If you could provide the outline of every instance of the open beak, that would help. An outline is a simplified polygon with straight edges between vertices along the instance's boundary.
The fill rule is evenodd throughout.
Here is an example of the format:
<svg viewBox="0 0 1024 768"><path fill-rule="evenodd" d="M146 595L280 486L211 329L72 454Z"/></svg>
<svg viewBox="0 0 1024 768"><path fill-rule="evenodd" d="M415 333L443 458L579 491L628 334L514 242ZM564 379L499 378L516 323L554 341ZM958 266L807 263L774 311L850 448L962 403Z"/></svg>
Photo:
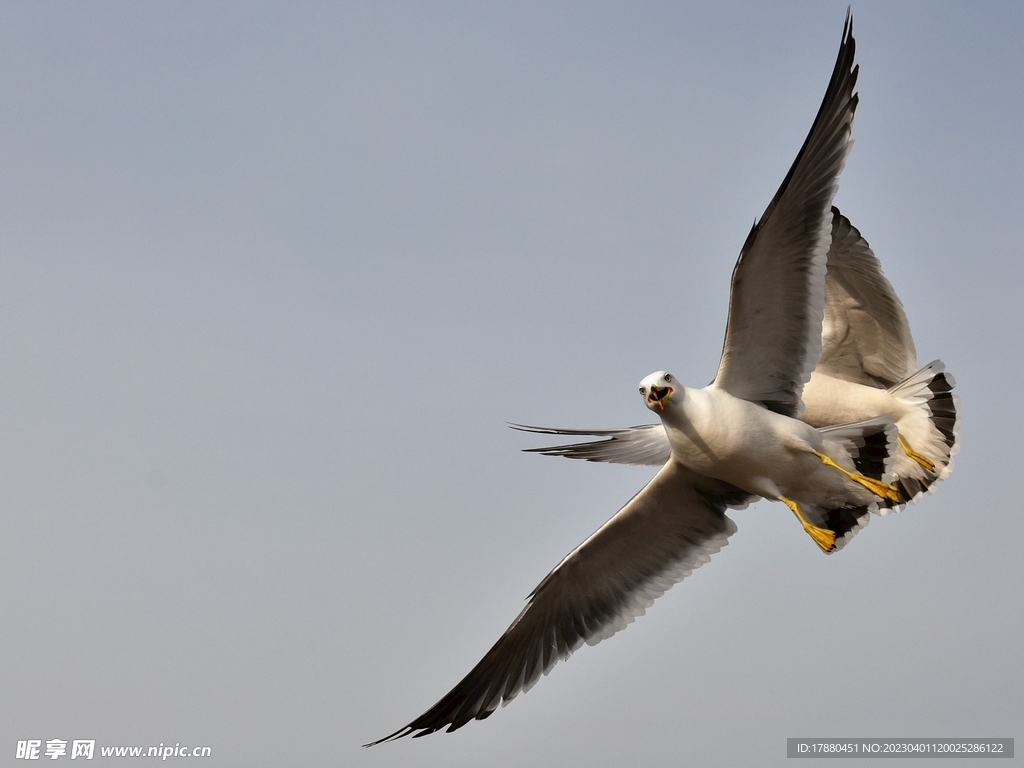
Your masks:
<svg viewBox="0 0 1024 768"><path fill-rule="evenodd" d="M660 409L664 410L664 403L669 399L673 392L672 388L667 386L665 387L652 386L649 394L647 400L648 405L655 405Z"/></svg>

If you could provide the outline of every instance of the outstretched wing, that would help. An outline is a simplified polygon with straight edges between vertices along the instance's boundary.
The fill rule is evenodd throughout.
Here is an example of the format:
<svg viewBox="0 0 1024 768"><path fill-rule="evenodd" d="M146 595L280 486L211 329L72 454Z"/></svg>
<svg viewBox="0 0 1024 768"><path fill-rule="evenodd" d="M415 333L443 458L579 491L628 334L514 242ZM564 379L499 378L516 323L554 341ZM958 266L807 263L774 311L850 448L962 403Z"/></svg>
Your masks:
<svg viewBox="0 0 1024 768"><path fill-rule="evenodd" d="M917 370L916 352L908 320L903 307L892 286L882 272L881 264L862 235L839 210L833 207L832 234L825 285L825 301L821 356L815 370L843 380L876 387L890 388Z"/></svg>
<svg viewBox="0 0 1024 768"><path fill-rule="evenodd" d="M618 429L592 430L560 429L511 424L512 428L522 431L540 434L566 436L589 436L606 438L597 441L536 448L523 449L527 452L534 452L546 455L620 464L662 466L671 458L671 447L663 425L659 423Z"/></svg>
<svg viewBox="0 0 1024 768"><path fill-rule="evenodd" d="M859 67L854 66L855 43L852 33L852 16L848 15L839 54L825 97L803 146L776 195L749 234L733 272L730 306L723 353L715 384L733 394L789 416L798 415L802 388L816 365L820 353L826 264L832 221L830 206L850 147L852 122L858 98L854 91Z"/></svg>
<svg viewBox="0 0 1024 768"><path fill-rule="evenodd" d="M470 673L429 710L403 728L373 744L410 735L422 736L444 728L455 730L473 719L486 719L496 708L531 687L561 659L566 659L585 642L593 645L627 626L669 588L704 563L727 543L736 526L724 513L727 506L743 504L748 496L732 487L699 475L673 461L664 466L650 483L605 524L563 559L530 595L528 605Z"/></svg>

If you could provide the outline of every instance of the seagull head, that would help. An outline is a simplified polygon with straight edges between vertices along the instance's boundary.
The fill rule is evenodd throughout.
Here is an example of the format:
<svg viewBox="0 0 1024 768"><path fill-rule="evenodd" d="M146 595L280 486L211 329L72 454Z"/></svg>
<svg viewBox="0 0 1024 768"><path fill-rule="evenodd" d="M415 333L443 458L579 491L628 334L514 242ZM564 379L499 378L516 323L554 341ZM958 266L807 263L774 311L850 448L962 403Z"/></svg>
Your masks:
<svg viewBox="0 0 1024 768"><path fill-rule="evenodd" d="M669 372L661 371L648 376L640 382L639 390L648 408L663 411L667 402L673 394L678 385L674 377Z"/></svg>

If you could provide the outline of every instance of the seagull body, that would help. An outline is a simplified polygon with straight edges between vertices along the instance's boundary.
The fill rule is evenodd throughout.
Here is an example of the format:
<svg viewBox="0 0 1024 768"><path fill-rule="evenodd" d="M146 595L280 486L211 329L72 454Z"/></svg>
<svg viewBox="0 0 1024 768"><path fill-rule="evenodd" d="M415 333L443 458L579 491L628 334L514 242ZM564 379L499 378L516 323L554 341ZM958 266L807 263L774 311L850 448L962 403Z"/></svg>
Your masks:
<svg viewBox="0 0 1024 768"><path fill-rule="evenodd" d="M886 389L858 383L816 371L812 375L803 393L805 409L800 418L810 425L821 426L856 421L883 413L890 415L897 421L906 420L914 409L913 404L903 402Z"/></svg>
<svg viewBox="0 0 1024 768"><path fill-rule="evenodd" d="M780 188L747 237L734 268L725 343L714 384L702 390L681 388L668 373L653 374L640 383L647 406L659 412L665 426L653 425L670 444L669 455L654 478L600 528L566 556L531 593L525 608L472 670L429 710L381 741L457 729L474 719L483 719L527 689L584 643L595 644L627 626L658 597L720 550L737 527L724 512L763 496L785 502L821 545L837 546L856 530L868 509L896 491L887 482L896 435L889 417L819 430L795 418L801 410L801 393L820 355L826 264L832 229L831 202L849 149L852 122L857 103L852 18L848 13L838 57L824 98L807 137Z"/></svg>
<svg viewBox="0 0 1024 768"><path fill-rule="evenodd" d="M735 486L751 494L778 501L790 499L800 504L827 507L870 507L878 501L877 494L821 461L820 454L828 455L852 473L856 468L841 442L831 439L806 423L777 413L732 395L714 384L702 389L679 386L670 374L659 372L646 378L640 385L642 395L657 390L659 382L673 394L653 401L647 400L649 407L661 416L673 458L692 470Z"/></svg>

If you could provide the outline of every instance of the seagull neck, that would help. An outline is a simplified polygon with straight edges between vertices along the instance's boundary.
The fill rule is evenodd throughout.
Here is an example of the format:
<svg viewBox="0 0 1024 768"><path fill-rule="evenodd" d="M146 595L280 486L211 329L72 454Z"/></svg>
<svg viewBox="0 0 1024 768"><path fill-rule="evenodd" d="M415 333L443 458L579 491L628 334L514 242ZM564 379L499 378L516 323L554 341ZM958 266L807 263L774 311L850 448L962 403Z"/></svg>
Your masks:
<svg viewBox="0 0 1024 768"><path fill-rule="evenodd" d="M680 386L669 400L665 409L661 415L664 425L686 432L710 433L716 431L723 416L717 392L709 391L710 388L699 389Z"/></svg>
<svg viewBox="0 0 1024 768"><path fill-rule="evenodd" d="M667 403L662 415L663 420L668 423L675 424L692 423L695 417L699 418L698 411L702 410L699 402L701 390L696 390L682 385L678 385Z"/></svg>
<svg viewBox="0 0 1024 768"><path fill-rule="evenodd" d="M669 400L661 416L674 456L688 467L713 476L720 462L719 453L714 447L719 431L716 421L716 411L713 397L705 390L680 387Z"/></svg>

